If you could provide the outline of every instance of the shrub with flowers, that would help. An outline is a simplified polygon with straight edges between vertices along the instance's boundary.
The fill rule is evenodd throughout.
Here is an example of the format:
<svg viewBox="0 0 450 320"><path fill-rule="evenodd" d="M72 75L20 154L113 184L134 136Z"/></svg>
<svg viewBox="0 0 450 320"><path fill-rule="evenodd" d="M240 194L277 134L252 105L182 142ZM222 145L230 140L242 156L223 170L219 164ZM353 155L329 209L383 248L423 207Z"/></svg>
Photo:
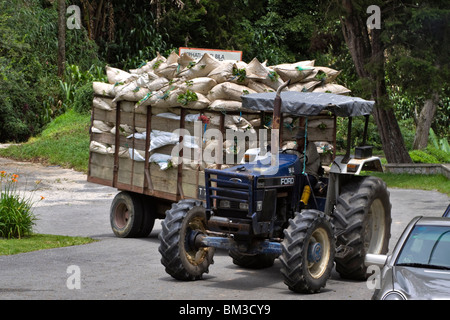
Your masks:
<svg viewBox="0 0 450 320"><path fill-rule="evenodd" d="M39 182L36 182L35 188L27 194L25 191L19 191L18 185L19 175L0 170L0 237L9 239L14 238L20 238L32 234L32 228L36 220L32 210L34 205L33 195L37 188ZM40 200L44 200L42 196Z"/></svg>

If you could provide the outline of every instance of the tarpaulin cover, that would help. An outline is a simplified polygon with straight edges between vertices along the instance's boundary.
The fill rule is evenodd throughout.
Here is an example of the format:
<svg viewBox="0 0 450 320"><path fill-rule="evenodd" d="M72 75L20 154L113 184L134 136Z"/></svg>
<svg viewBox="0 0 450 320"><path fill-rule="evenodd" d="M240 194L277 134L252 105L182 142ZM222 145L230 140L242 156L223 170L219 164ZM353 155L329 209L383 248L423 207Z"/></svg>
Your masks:
<svg viewBox="0 0 450 320"><path fill-rule="evenodd" d="M336 116L345 117L363 116L371 114L375 103L374 101L369 101L359 98L333 94L329 93L303 92L283 91L281 94L282 103L281 110L282 113L287 113L294 116L313 116L318 115L323 111L329 111ZM242 107L247 109L263 111L269 112L273 112L274 102L276 95L275 91L268 93L261 93L242 95Z"/></svg>

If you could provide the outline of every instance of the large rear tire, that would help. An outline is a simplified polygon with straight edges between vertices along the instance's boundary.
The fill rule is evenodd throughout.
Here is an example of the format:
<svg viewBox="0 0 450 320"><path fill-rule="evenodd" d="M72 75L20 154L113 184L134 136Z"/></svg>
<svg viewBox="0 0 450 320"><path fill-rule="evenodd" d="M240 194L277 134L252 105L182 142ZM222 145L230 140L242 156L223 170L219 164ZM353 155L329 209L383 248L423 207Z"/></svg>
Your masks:
<svg viewBox="0 0 450 320"><path fill-rule="evenodd" d="M209 272L209 265L213 262L214 248L206 247L196 248L192 240L196 233L205 233L206 229L206 216L205 209L201 201L193 200L184 200L172 205L172 208L166 212L166 216L162 224L162 230L159 236L160 244L159 251L162 257L161 262L165 267L166 272L174 278L180 280L197 280L202 279L202 275Z"/></svg>
<svg viewBox="0 0 450 320"><path fill-rule="evenodd" d="M389 193L383 180L375 177L355 177L348 183L342 187L342 191L338 198L335 210L333 214L333 223L336 229L337 239L336 269L342 278L357 280L366 280L368 275L366 273L367 268L364 264L365 255L368 253L379 254L387 254L390 236L391 218L391 206L389 198Z"/></svg>
<svg viewBox="0 0 450 320"><path fill-rule="evenodd" d="M320 291L325 286L327 281L331 274L335 252L335 242L333 228L329 217L320 211L314 210L307 210L296 214L294 218L289 220L289 227L284 231L285 237L282 243L282 252L280 259L282 264L281 273L283 274L285 284L293 291L299 293L315 293Z"/></svg>

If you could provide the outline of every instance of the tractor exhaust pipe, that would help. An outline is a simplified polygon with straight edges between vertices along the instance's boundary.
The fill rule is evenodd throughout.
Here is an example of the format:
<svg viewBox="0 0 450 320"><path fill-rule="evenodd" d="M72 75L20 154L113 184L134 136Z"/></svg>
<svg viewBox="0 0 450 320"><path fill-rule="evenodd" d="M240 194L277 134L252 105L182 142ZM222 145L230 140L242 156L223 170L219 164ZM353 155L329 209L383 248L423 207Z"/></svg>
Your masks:
<svg viewBox="0 0 450 320"><path fill-rule="evenodd" d="M272 129L277 129L279 130L281 126L281 106L282 102L281 97L281 91L285 89L290 83L291 80L289 79L277 89L276 96L274 102L274 108L272 125Z"/></svg>
<svg viewBox="0 0 450 320"><path fill-rule="evenodd" d="M281 142L281 136L280 132L281 124L281 108L282 102L281 95L281 91L285 88L290 84L290 80L289 80L283 84L278 88L274 102L274 107L272 124L271 137L271 166L276 167L278 163L278 152L280 148Z"/></svg>
<svg viewBox="0 0 450 320"><path fill-rule="evenodd" d="M288 86L291 81L292 80L288 80L279 87L277 91L273 105L272 131L270 136L271 142L271 158L270 163L272 168L275 169L274 174L278 171L278 151L280 150L281 140L280 127L281 129L281 91Z"/></svg>

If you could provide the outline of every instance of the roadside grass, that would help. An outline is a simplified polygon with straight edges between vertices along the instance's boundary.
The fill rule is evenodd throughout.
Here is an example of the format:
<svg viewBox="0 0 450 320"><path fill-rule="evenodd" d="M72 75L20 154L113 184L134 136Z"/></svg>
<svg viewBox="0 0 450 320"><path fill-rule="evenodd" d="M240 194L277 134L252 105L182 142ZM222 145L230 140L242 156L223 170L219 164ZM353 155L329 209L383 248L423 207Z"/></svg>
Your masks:
<svg viewBox="0 0 450 320"><path fill-rule="evenodd" d="M85 237L73 237L56 235L52 235L32 234L32 235L18 239L8 239L0 238L0 255L12 255L29 252L41 250L74 246L82 245L92 243L98 241L93 239Z"/></svg>
<svg viewBox="0 0 450 320"><path fill-rule="evenodd" d="M17 145L12 145L5 149L0 149L0 156L10 158L17 160L37 162L50 165L59 165L65 168L72 168L77 171L87 173L89 157L89 142L90 114L81 114L69 109L69 111L52 121L39 136L30 139L25 143Z"/></svg>
<svg viewBox="0 0 450 320"><path fill-rule="evenodd" d="M90 114L81 114L69 109L69 111L52 121L39 136L30 139L25 143L16 145L14 144L5 149L0 149L0 156L13 159L20 161L26 161L37 162L49 165L59 165L65 168L70 168L82 172L87 173L89 156L89 142ZM0 255L11 255L33 251L64 247L82 245L97 241L90 238L53 235L31 234L30 236L13 239L0 238Z"/></svg>
<svg viewBox="0 0 450 320"><path fill-rule="evenodd" d="M369 174L380 178L384 180L389 188L415 189L433 191L437 191L446 194L450 197L450 179L449 179L443 175L423 175L403 174L383 173L375 172L371 172L367 174Z"/></svg>

